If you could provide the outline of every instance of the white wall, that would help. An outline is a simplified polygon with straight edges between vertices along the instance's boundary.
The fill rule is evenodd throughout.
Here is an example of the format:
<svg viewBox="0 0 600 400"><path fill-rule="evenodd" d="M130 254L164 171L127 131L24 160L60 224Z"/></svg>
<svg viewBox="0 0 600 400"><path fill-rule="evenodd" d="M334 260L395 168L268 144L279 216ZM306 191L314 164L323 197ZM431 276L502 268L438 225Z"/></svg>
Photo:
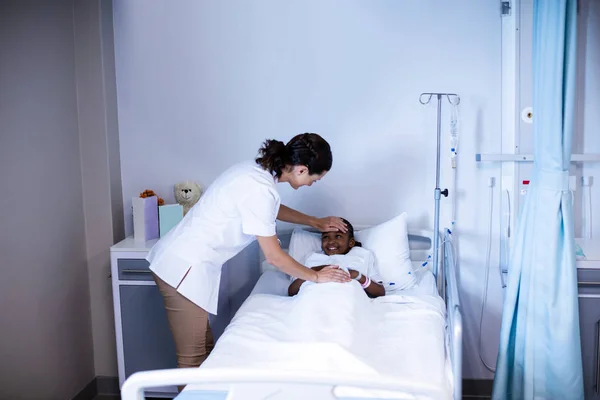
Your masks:
<svg viewBox="0 0 600 400"><path fill-rule="evenodd" d="M131 198L147 188L173 202L172 185L179 180L194 179L208 186L222 170L236 162L254 157L262 139L274 137L285 141L298 132L319 132L331 143L334 154L333 170L321 183L294 193L289 187L280 187L284 203L315 215L339 214L360 225L379 222L407 210L413 228L432 228L435 155L435 108L419 105L419 93L427 91L451 91L461 94L461 128L458 223L460 239L460 276L466 325L465 378L488 378L475 351L485 262L488 177L501 174L497 165L476 165L473 154L500 152L501 22L498 2L477 0L445 1L340 0L202 2L186 0L176 2L131 0L114 3L116 69L123 192L127 233L131 233ZM492 269L485 332L487 361L493 363L496 351L502 298L497 273ZM498 259L494 245L492 268ZM449 160L444 157L444 169L448 170ZM445 112L445 133L449 123ZM442 185L449 185L446 174Z"/></svg>

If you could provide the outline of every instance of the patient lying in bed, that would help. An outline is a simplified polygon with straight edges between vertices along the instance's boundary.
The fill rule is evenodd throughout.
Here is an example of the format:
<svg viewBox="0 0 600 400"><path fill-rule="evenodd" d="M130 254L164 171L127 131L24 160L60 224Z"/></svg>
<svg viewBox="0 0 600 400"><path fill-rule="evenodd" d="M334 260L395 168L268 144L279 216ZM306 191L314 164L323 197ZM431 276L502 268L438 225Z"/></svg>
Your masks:
<svg viewBox="0 0 600 400"><path fill-rule="evenodd" d="M374 256L372 252L366 249L362 248L360 243L355 240L353 227L345 218L344 221L348 228L347 233L339 232L327 232L322 234L322 252L316 252L309 254L307 258L304 262L305 265L317 271L328 265L336 265L348 272L353 280L356 280L362 287L367 295L372 298L380 297L385 295L385 290L381 283L382 281L376 268ZM314 284L305 280L292 278L292 282L288 289L289 296L295 296L300 290L301 286Z"/></svg>

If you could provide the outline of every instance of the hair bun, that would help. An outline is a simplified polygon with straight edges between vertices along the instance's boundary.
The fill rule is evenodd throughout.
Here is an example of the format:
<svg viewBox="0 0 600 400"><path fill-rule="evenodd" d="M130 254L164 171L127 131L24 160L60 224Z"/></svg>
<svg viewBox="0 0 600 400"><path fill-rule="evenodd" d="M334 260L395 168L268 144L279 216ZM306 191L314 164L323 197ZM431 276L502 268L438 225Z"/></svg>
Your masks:
<svg viewBox="0 0 600 400"><path fill-rule="evenodd" d="M265 141L259 151L259 155L256 159L257 164L269 171L275 176L280 177L286 167L302 166L306 166L310 175L318 175L330 170L332 165L332 156L331 149L326 140L316 133L305 133L294 136L286 145L280 141L271 139Z"/></svg>
<svg viewBox="0 0 600 400"><path fill-rule="evenodd" d="M279 140L269 139L264 142L262 147L259 150L259 156L256 160L257 163L267 170L279 177L285 167L287 159L287 149L285 144Z"/></svg>

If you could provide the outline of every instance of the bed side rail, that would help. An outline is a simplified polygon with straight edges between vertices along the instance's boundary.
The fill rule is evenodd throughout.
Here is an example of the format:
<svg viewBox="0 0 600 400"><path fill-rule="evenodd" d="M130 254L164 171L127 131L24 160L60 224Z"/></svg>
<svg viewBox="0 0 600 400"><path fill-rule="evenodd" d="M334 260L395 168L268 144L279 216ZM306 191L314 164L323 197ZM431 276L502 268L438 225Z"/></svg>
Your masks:
<svg viewBox="0 0 600 400"><path fill-rule="evenodd" d="M459 296L456 256L452 235L446 230L444 237L444 249L443 266L445 282L445 297L447 312L447 326L449 331L450 341L450 357L452 365L453 377L453 385L454 399L458 400L462 399L462 353L463 331L461 310Z"/></svg>
<svg viewBox="0 0 600 400"><path fill-rule="evenodd" d="M304 373L288 371L238 369L215 369L190 368L147 371L139 372L132 375L125 381L121 390L122 400L144 400L144 391L159 386L170 386L190 384L201 385L226 385L231 392L228 398L243 399L245 394L252 385L271 384L292 384L298 388L303 386L320 387L319 394L319 399L326 400L333 400L341 398L344 394L335 394L336 389L351 388L357 389L378 390L411 396L421 396L432 399L444 399L447 395L436 385L429 385L397 378L363 377L350 376L342 374ZM235 391L239 389L242 394L238 398ZM195 391L191 390L190 395Z"/></svg>

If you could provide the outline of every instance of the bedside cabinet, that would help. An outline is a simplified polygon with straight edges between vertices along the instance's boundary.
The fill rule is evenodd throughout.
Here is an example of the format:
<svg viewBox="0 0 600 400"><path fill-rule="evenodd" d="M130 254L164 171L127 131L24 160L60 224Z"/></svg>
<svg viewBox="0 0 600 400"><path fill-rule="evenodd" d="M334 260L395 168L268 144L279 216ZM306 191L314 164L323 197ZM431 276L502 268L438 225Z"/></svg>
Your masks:
<svg viewBox="0 0 600 400"><path fill-rule="evenodd" d="M585 252L586 260L577 260L579 311L580 335L582 354L585 400L600 400L600 242L596 240L576 238L575 240Z"/></svg>
<svg viewBox="0 0 600 400"><path fill-rule="evenodd" d="M153 279L148 263L145 259L152 247L158 241L139 242L130 237L110 247L111 268L119 380L121 386L131 374L140 371L177 368L176 353L164 306L164 301ZM260 260L258 243L255 241L222 266L217 315L209 314L209 319L215 342L219 338L239 308L251 292L260 275ZM172 398L178 394L175 386L156 388L145 393L149 397L165 397Z"/></svg>
<svg viewBox="0 0 600 400"><path fill-rule="evenodd" d="M163 298L154 282L148 263L145 258L156 241L141 242L128 238L111 247L111 268L119 379L120 387L130 375L139 371L172 368L177 368L176 353L164 306ZM177 393L177 387L160 387L146 393L149 397L174 397Z"/></svg>
<svg viewBox="0 0 600 400"><path fill-rule="evenodd" d="M584 379L585 400L590 400L595 399L600 400L600 268L583 268L579 267L578 272L580 334Z"/></svg>

